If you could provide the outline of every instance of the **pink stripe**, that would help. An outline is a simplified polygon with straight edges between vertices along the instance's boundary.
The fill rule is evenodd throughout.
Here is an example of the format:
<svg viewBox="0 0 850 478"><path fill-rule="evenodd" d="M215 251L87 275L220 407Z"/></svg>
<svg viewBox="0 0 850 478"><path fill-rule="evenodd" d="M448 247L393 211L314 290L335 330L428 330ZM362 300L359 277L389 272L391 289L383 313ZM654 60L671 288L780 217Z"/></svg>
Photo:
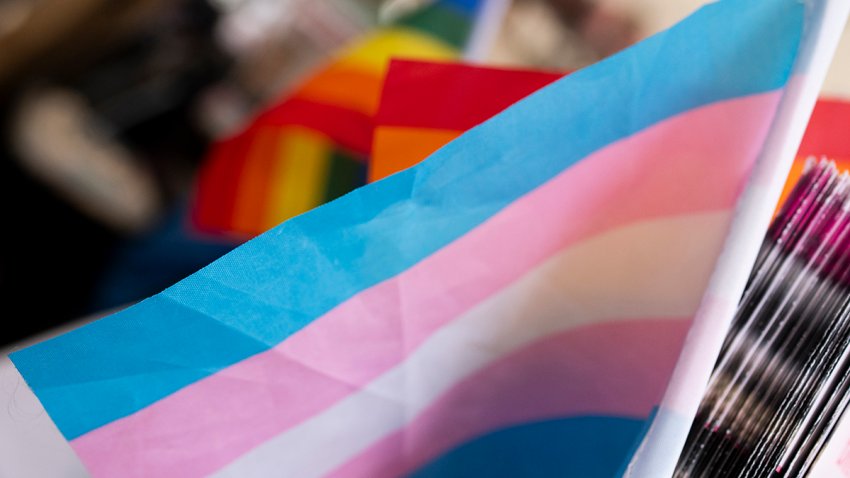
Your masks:
<svg viewBox="0 0 850 478"><path fill-rule="evenodd" d="M672 319L602 323L574 329L532 344L502 359L458 384L442 396L405 427L382 440L330 475L336 477L386 477L405 476L455 447L486 433L518 424L547 419L590 415L644 417L659 403L678 356L690 323L687 319Z"/></svg>
<svg viewBox="0 0 850 478"><path fill-rule="evenodd" d="M400 275L360 293L271 350L248 359L200 381L136 413L75 439L72 444L94 475L101 476L196 476L210 473L272 437L318 413L397 364L438 329L566 247L601 232L646 219L731 208L756 157L780 97L779 91L728 101L684 113L600 150L515 202L472 231Z"/></svg>

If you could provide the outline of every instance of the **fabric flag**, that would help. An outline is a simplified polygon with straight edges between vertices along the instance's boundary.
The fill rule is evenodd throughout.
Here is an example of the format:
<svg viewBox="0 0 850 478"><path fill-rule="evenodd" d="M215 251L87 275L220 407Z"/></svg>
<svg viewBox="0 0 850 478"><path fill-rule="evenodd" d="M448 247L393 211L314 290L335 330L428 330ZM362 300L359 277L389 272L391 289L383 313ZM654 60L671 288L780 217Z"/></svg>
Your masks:
<svg viewBox="0 0 850 478"><path fill-rule="evenodd" d="M741 254L721 253L727 233L735 235L733 212L754 164L789 114L805 124L809 111L797 101L790 80L798 50L830 53L834 45L819 38L818 17L796 0L725 0L703 8L678 25L612 57L547 86L449 143L423 162L281 224L158 295L93 324L13 354L11 358L59 428L94 476L555 476L613 476L623 472L647 425L675 461L670 430L649 417L664 396L683 343L714 268L732 260L746 278L751 263L740 263ZM713 300L736 302L744 283L737 290L711 289ZM759 209L765 226L755 232L753 261L773 205ZM747 207L769 195L755 191L741 204ZM656 417L671 415L666 397ZM800 139L790 128L791 157ZM660 477L638 461L642 476ZM644 440L640 457L654 457ZM711 358L695 365L711 370ZM700 340L689 340L682 357ZM805 85L823 77L803 76Z"/></svg>
<svg viewBox="0 0 850 478"><path fill-rule="evenodd" d="M194 222L200 230L250 236L261 233L285 220L342 195L365 183L366 162L371 146L373 116L376 110L384 74L390 57L397 56L437 59L456 58L470 38L477 18L483 18L484 0L440 0L431 3L360 39L340 53L338 57L256 117L244 131L215 145L199 177L193 213Z"/></svg>
<svg viewBox="0 0 850 478"><path fill-rule="evenodd" d="M467 130L483 122L522 98L563 76L557 73L474 66L457 63L393 60L387 72L375 121L372 151L369 163L369 181L373 182L418 163L429 155Z"/></svg>

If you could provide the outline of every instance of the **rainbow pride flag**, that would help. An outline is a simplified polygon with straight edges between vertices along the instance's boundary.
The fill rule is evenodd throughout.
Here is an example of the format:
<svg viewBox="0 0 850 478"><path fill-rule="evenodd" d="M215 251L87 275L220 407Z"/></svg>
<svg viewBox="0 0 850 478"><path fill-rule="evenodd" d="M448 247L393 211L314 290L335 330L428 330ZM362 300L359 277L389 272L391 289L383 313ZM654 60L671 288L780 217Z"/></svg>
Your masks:
<svg viewBox="0 0 850 478"><path fill-rule="evenodd" d="M378 110L375 116L372 152L369 163L369 181L373 182L419 163L439 148L533 92L561 78L564 74L549 72L475 66L462 63L392 60L386 75Z"/></svg>
<svg viewBox="0 0 850 478"><path fill-rule="evenodd" d="M485 0L440 0L431 3L360 39L344 50L333 60L255 118L244 131L215 145L199 175L192 214L194 224L202 231L231 233L242 236L252 236L265 231L285 220L338 197L365 183L367 162L372 140L372 119L377 108L383 78L390 58L397 56L434 59L456 58L469 43L477 20L484 19Z"/></svg>
<svg viewBox="0 0 850 478"><path fill-rule="evenodd" d="M461 63L419 61L413 60L393 60L386 75L380 103L375 119L372 152L370 159L369 180L373 182L417 164L439 149L465 132L490 118L517 101L564 76L560 73L542 71L486 67ZM847 126L850 122L850 103L839 99L820 99L816 104L803 139L783 190L779 204L783 202L799 179L809 157L826 157L835 161L840 170L850 170L850 137L847 133Z"/></svg>
<svg viewBox="0 0 850 478"><path fill-rule="evenodd" d="M693 416L789 168L837 40L836 24L847 17L846 2L724 0L703 8L678 25L604 61L548 85L446 145L423 162L281 224L158 295L92 324L10 356L58 427L94 476L357 476L669 476Z"/></svg>

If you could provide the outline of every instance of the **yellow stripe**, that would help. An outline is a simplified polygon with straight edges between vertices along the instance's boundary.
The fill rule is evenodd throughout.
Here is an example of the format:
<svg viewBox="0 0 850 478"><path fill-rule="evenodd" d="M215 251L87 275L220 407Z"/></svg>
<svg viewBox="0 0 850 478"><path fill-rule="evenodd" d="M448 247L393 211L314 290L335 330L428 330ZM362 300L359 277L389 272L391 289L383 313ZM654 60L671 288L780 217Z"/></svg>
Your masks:
<svg viewBox="0 0 850 478"><path fill-rule="evenodd" d="M331 158L331 145L328 138L314 131L300 127L289 127L282 131L278 148L278 162L273 171L272 184L274 184L270 196L270 204L266 211L265 222L266 227L270 228L285 220L309 210L321 204L324 195Z"/></svg>
<svg viewBox="0 0 850 478"><path fill-rule="evenodd" d="M369 71L379 75L383 75L391 57L396 57L439 60L456 58L458 54L457 50L450 45L431 36L408 29L402 28L384 28L367 36L355 44L343 50L338 58L335 66L342 66Z"/></svg>

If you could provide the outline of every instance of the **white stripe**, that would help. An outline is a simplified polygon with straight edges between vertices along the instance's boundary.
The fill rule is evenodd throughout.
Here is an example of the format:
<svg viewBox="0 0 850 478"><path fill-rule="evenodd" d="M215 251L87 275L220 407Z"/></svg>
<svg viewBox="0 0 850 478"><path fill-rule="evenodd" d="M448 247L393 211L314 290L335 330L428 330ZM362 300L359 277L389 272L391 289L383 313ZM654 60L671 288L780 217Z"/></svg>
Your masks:
<svg viewBox="0 0 850 478"><path fill-rule="evenodd" d="M328 473L365 450L376 441L409 423L426 407L455 384L500 357L551 334L594 322L640 318L680 318L694 315L716 259L730 219L730 212L718 212L649 221L618 229L569 248L545 262L508 287L492 296L435 333L402 363L380 376L366 387L303 423L284 432L244 455L217 473L219 477L265 476L310 477Z"/></svg>

